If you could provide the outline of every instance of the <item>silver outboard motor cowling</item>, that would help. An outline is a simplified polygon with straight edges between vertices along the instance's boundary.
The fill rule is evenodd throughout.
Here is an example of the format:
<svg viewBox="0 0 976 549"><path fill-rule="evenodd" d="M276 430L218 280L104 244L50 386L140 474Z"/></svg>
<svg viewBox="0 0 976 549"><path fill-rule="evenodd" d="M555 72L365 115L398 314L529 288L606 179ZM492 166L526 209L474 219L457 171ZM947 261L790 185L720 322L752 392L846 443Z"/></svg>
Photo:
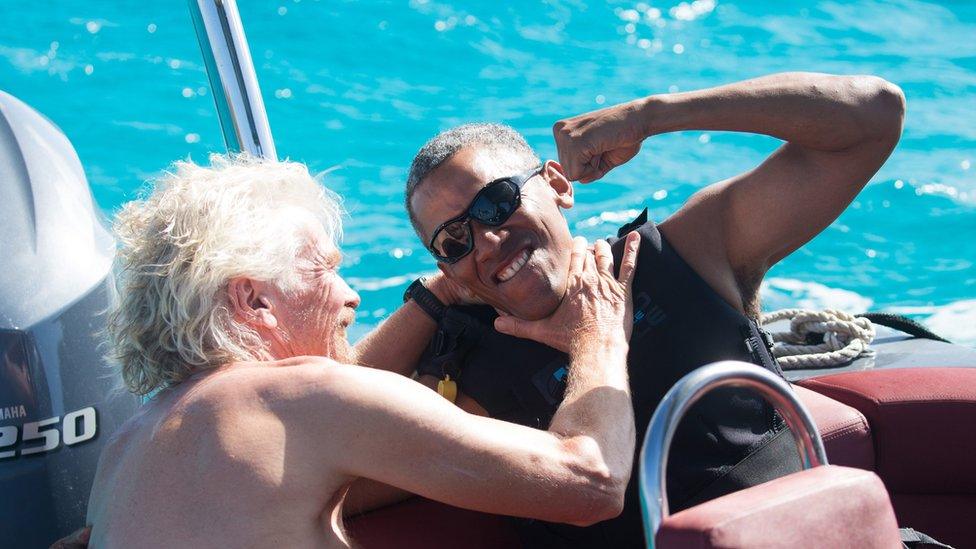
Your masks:
<svg viewBox="0 0 976 549"><path fill-rule="evenodd" d="M139 399L121 389L118 377L105 363L99 333L105 326L105 314L115 298L112 266L115 244L92 197L76 152L64 134L47 118L12 96L0 91L0 264L3 268L0 277L0 494L0 547L46 547L57 539L84 525L88 498L101 448L117 427L137 410Z"/></svg>

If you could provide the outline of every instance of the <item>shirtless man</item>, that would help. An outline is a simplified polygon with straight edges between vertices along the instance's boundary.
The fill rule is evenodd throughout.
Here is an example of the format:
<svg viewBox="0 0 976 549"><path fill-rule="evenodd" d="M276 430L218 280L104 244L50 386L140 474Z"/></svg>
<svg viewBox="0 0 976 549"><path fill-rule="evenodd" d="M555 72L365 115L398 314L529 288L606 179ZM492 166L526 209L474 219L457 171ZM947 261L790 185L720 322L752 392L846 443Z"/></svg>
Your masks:
<svg viewBox="0 0 976 549"><path fill-rule="evenodd" d="M358 362L396 370L390 360L414 361L436 327L414 302L407 303L358 349L349 348L345 334L360 300L337 273L341 257L334 241L339 231L338 206L300 164L214 156L209 169L180 161L146 200L128 203L117 217L121 267L120 302L110 324L113 348L128 389L151 400L114 435L101 456L88 508L92 547L179 547L310 547L350 545L340 523L346 490L358 479L371 479L463 508L585 525L619 514L630 473L635 437L626 370L629 285L639 242L633 239L619 277L614 277L608 245L599 242L591 254L582 239L573 242L565 298L549 320L552 331L572 335L568 394L547 432L464 413L430 390L401 375L351 364ZM440 277L430 283L445 298L455 290Z"/></svg>
<svg viewBox="0 0 976 549"><path fill-rule="evenodd" d="M905 105L901 89L877 77L787 73L692 92L649 96L556 122L553 129L560 162L542 161L513 129L493 124L474 124L448 130L428 142L415 157L407 183L407 207L417 233L447 277L485 302L488 308L449 308L440 317L444 354L420 365L421 381L434 386L447 375L459 381L458 404L467 410L545 428L562 395L559 383L566 356L510 337L553 338L545 318L560 304L572 236L562 210L574 206L573 180L589 184L637 155L645 139L668 132L694 130L751 132L773 136L786 142L756 168L700 190L660 226L643 216L620 231L640 233L643 241L634 280L634 327L628 359L639 441L661 397L681 377L701 365L720 360L748 360L781 375L756 322L760 282L771 267L823 230L841 213L887 158L900 137ZM750 392L730 389L711 392L691 409L676 434L668 468L668 494L672 511L790 472L798 465L791 440L769 407ZM528 541L535 546L642 546L643 540L636 483L632 482L621 516L584 531L559 526ZM573 341L565 338L552 348L565 351Z"/></svg>

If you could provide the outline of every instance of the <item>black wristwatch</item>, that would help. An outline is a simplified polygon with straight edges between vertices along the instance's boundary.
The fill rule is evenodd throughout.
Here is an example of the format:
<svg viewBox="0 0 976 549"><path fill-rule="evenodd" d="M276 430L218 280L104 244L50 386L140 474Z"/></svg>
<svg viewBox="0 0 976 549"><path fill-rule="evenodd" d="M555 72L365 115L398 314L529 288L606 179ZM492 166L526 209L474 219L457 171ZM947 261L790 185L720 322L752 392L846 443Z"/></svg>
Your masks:
<svg viewBox="0 0 976 549"><path fill-rule="evenodd" d="M425 285L426 277L420 277L410 284L406 290L403 299L405 304L410 298L435 321L439 323L444 316L445 306Z"/></svg>

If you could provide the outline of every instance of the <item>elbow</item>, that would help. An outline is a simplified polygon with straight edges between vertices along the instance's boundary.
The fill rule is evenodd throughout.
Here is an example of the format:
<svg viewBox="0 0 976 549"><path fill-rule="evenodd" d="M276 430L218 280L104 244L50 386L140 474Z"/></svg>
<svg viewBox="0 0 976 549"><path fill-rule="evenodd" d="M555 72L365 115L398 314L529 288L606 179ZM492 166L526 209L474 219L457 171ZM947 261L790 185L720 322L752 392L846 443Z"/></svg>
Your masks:
<svg viewBox="0 0 976 549"><path fill-rule="evenodd" d="M857 100L859 121L866 140L882 142L893 148L900 138L906 110L906 98L900 87L879 77L871 76L850 77L851 81L850 86Z"/></svg>
<svg viewBox="0 0 976 549"><path fill-rule="evenodd" d="M574 526L583 527L591 526L600 522L612 519L620 515L624 507L624 496L622 490L619 496L609 497L605 497L596 505L572 518L566 522Z"/></svg>
<svg viewBox="0 0 976 549"><path fill-rule="evenodd" d="M566 441L567 449L572 455L574 482L564 507L565 515L558 520L577 526L589 526L616 517L623 511L626 491L630 479L631 461L614 466L605 460L602 451L594 440L584 437L575 437Z"/></svg>
<svg viewBox="0 0 976 549"><path fill-rule="evenodd" d="M596 494L594 490L581 490L564 500L557 516L544 519L554 522L561 522L579 527L587 527L617 517L624 510L624 490L620 490L619 494L600 491Z"/></svg>

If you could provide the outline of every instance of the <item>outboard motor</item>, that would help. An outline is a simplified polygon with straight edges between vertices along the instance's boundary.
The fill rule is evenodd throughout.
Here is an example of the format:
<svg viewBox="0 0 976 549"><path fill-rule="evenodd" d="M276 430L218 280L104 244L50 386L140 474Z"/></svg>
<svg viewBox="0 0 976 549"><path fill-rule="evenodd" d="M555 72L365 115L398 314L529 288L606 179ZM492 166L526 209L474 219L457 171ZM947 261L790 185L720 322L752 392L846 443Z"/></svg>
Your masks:
<svg viewBox="0 0 976 549"><path fill-rule="evenodd" d="M114 242L93 199L77 155L69 140L52 122L16 98L0 90L0 264L3 270L0 280L0 504L0 547L43 547L84 525L88 498L101 448L119 425L136 411L140 399L126 392L103 358L99 334L105 324L105 313L116 298L112 269Z"/></svg>

